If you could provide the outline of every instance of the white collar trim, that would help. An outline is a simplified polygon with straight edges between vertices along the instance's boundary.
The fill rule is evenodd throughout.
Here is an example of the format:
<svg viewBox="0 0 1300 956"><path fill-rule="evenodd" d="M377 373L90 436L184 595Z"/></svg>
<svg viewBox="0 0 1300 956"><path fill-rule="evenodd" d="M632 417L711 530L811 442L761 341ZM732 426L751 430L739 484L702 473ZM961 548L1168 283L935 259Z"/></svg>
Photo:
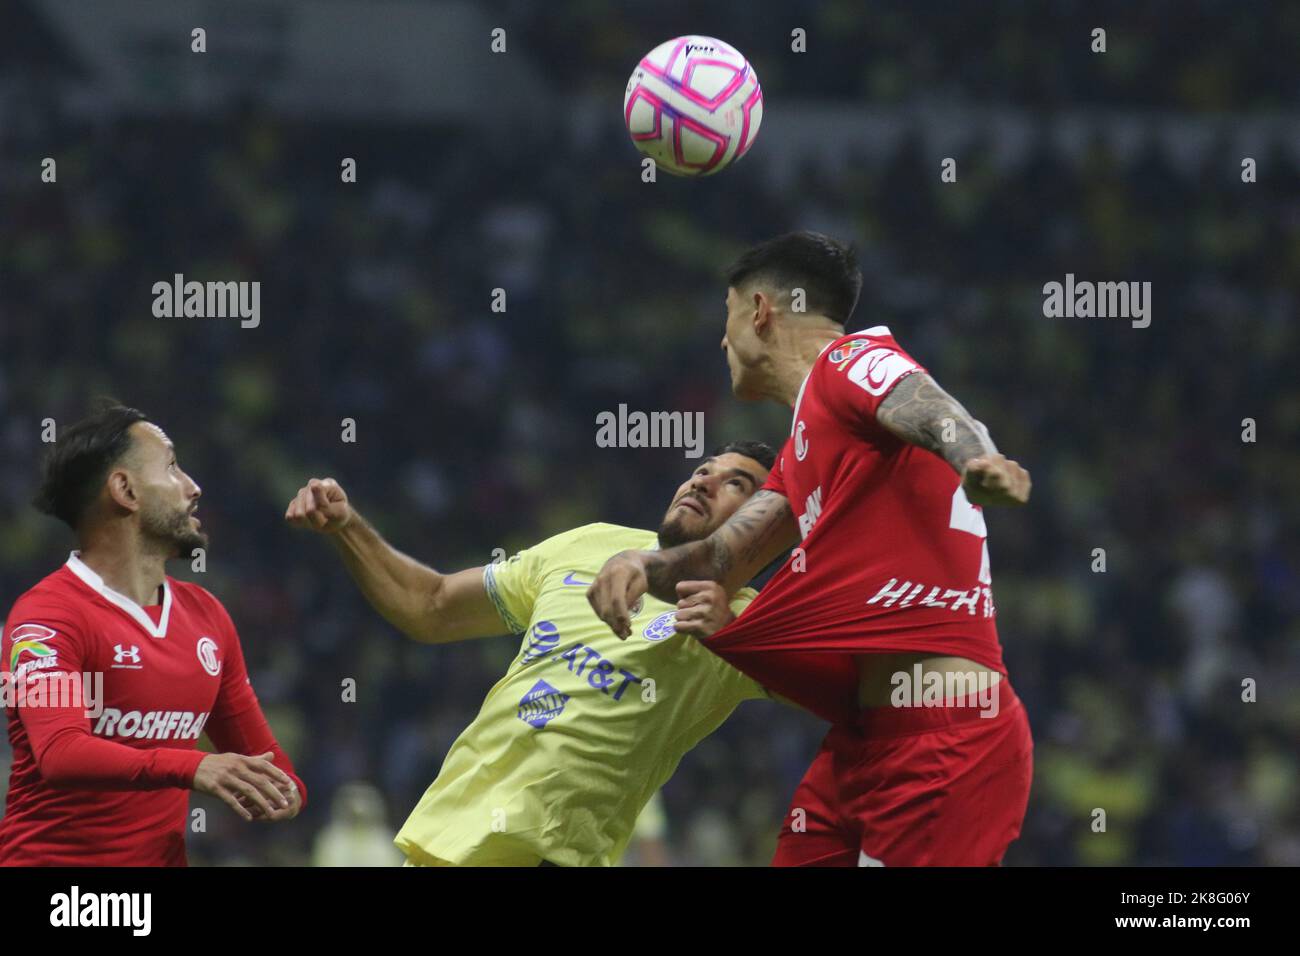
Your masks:
<svg viewBox="0 0 1300 956"><path fill-rule="evenodd" d="M89 587L103 597L129 614L152 638L166 638L169 617L172 603L172 593L168 582L164 577L162 609L157 626L143 608L130 598L108 587L100 576L81 560L79 551L72 551L65 565Z"/></svg>
<svg viewBox="0 0 1300 956"><path fill-rule="evenodd" d="M850 333L851 335L856 336L860 335L877 337L884 336L889 336L892 334L887 326L879 325L858 332Z"/></svg>

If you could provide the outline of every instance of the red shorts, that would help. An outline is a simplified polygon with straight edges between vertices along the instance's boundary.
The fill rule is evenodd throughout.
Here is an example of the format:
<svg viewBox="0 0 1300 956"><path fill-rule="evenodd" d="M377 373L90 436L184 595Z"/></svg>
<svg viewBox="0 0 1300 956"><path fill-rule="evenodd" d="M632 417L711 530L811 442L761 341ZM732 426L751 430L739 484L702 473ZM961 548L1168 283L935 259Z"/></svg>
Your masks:
<svg viewBox="0 0 1300 956"><path fill-rule="evenodd" d="M997 715L983 718L980 706L895 708L881 707L862 711L857 727L837 725L831 729L795 793L778 842L773 866L998 866L1009 844L1018 837L1027 805L1032 775L1032 740L1026 713L1007 680L997 683Z"/></svg>

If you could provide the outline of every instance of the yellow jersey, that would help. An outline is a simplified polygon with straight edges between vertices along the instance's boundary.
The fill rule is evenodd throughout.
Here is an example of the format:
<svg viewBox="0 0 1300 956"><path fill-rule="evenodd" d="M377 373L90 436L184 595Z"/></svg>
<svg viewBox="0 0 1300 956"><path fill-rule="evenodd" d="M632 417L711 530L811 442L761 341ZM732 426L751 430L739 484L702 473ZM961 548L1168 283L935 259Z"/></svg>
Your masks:
<svg viewBox="0 0 1300 956"><path fill-rule="evenodd" d="M510 631L524 635L518 653L504 677L490 689L476 718L451 746L440 772L394 839L412 864L431 865L614 865L627 846L641 810L673 772L683 755L722 723L742 699L766 697L762 687L674 628L674 607L646 594L633 620L633 634L625 641L615 636L590 607L585 592L607 559L621 550L656 548L656 533L597 522L555 536L484 569L484 588ZM744 588L730 604L738 615L756 593Z"/></svg>

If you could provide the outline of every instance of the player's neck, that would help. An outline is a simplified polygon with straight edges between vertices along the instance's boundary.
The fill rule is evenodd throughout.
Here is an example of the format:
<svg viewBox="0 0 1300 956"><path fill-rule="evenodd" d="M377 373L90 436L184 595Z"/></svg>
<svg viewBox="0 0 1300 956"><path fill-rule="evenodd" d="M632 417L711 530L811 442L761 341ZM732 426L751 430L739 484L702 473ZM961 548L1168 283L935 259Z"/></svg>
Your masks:
<svg viewBox="0 0 1300 956"><path fill-rule="evenodd" d="M143 606L148 606L158 602L160 589L164 581L166 556L160 553L154 553L132 535L92 535L81 542L80 559L102 579L106 586Z"/></svg>
<svg viewBox="0 0 1300 956"><path fill-rule="evenodd" d="M800 388L817 358L829 343L842 336L843 332L837 327L816 326L794 329L788 342L776 353L768 393L770 397L789 407L794 407Z"/></svg>

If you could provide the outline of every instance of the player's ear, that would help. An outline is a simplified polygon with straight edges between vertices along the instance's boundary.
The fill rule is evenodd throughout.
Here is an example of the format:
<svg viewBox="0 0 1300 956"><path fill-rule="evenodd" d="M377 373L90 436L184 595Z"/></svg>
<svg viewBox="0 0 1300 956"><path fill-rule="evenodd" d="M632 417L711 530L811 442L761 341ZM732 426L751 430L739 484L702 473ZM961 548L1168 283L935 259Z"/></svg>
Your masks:
<svg viewBox="0 0 1300 956"><path fill-rule="evenodd" d="M125 469L118 468L110 472L106 485L108 493L113 503L119 507L132 512L138 510L140 503L130 475Z"/></svg>
<svg viewBox="0 0 1300 956"><path fill-rule="evenodd" d="M761 337L771 324L773 317L773 307L772 300L768 293L757 288L753 294L753 305L754 309L752 320L755 333Z"/></svg>

